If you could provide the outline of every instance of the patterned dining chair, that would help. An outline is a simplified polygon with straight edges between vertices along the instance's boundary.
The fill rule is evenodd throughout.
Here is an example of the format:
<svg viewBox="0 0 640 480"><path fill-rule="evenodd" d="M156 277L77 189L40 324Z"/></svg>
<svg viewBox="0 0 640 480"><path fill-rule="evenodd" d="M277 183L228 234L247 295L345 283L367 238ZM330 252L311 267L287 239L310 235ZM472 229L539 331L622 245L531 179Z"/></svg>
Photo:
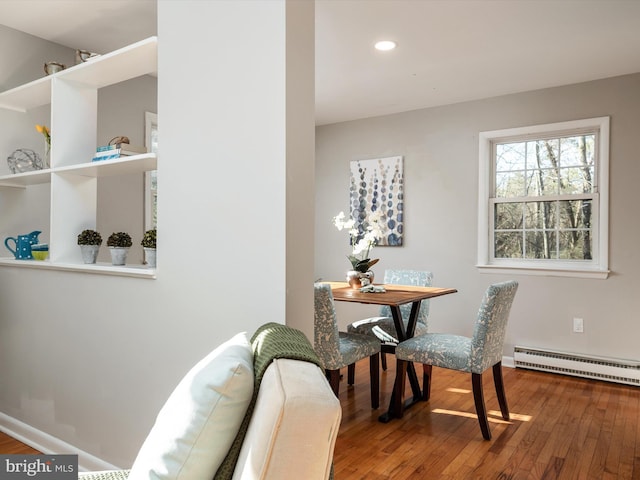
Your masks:
<svg viewBox="0 0 640 480"><path fill-rule="evenodd" d="M320 359L331 387L337 397L339 393L340 375L340 369L352 364L359 360L369 357L370 371L371 403L373 409L379 407L379 364L380 342L377 338L364 335L339 332L333 296L330 285L317 282L314 286L314 348Z"/></svg>
<svg viewBox="0 0 640 480"><path fill-rule="evenodd" d="M398 343L397 334L391 311L389 306L382 306L377 317L366 318L352 323L347 326L347 332L367 335L377 338L384 343ZM417 286L432 286L433 274L428 271L386 269L384 275L383 284L391 284ZM426 334L428 329L427 323L429 311L429 300L423 300L419 311L414 335ZM406 330L411 308L411 303L399 306ZM349 383L353 385L355 373L355 365L350 365L348 371ZM385 353L381 351L381 360L383 371L387 369Z"/></svg>
<svg viewBox="0 0 640 480"><path fill-rule="evenodd" d="M501 362L503 353L503 345L510 311L518 286L516 280L490 285L484 295L476 320L473 337L442 333L430 333L412 338L398 344L396 351L398 370L394 392L395 409L401 417L403 407L402 396L408 361L422 363L424 368L424 401L429 399L432 368L434 366L472 373L472 385L476 411L483 437L488 441L491 437L483 394L482 375L487 369L492 368L495 388L502 416L507 421L510 417L503 383Z"/></svg>

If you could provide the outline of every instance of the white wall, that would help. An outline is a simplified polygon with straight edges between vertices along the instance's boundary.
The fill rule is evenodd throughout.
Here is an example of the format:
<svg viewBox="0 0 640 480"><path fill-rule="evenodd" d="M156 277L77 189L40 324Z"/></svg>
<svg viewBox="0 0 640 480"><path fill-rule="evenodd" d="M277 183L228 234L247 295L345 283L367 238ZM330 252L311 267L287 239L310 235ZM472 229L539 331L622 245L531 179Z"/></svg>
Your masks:
<svg viewBox="0 0 640 480"><path fill-rule="evenodd" d="M332 226L331 218L348 207L349 161L397 155L404 155L405 193L405 243L403 247L377 247L373 253L382 260L373 269L381 275L385 268L412 268L433 270L436 285L458 288L459 293L431 301L430 330L470 334L482 294L488 284L510 278L518 279L520 286L513 308L505 348L505 355L513 355L513 345L536 346L615 357L640 359L638 351L640 298L638 294L640 263L637 246L640 229L635 211L637 184L640 173L637 144L640 121L640 73L616 78L374 118L318 127L316 134L316 186L316 275L325 279L341 279L349 266L345 256L348 252L347 237ZM480 274L475 267L477 246L478 133L482 131L611 115L610 180L610 279L602 280L514 275ZM340 322L345 324L372 310L364 307L338 304ZM572 333L572 317L582 317L585 323L584 334Z"/></svg>
<svg viewBox="0 0 640 480"><path fill-rule="evenodd" d="M206 353L239 331L252 332L265 321L287 322L308 332L312 330L313 216L301 220L301 229L288 228L287 212L297 210L292 204L313 205L313 88L299 88L290 96L285 84L313 78L313 29L284 31L290 19L297 16L301 24L313 25L313 2L289 9L284 1L256 2L158 1L159 46L158 112L160 143L158 185L158 264L156 280L4 267L0 269L0 421L11 418L117 466L130 466L160 407L183 374ZM287 69L287 47L290 54L306 60L300 69ZM289 300L286 293L307 287L310 293ZM295 267L289 266L291 251L300 259ZM300 189L291 187L296 178L308 186ZM289 109L287 103L296 99L303 104Z"/></svg>

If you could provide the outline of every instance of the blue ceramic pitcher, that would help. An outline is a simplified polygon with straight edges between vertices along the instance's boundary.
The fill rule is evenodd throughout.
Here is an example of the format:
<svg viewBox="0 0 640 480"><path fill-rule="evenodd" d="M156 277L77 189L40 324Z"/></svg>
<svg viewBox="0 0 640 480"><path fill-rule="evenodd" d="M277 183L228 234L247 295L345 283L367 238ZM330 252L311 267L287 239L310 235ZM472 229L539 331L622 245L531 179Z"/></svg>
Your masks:
<svg viewBox="0 0 640 480"><path fill-rule="evenodd" d="M7 249L14 254L15 258L21 260L26 260L33 259L31 248L31 246L38 243L38 236L42 231L33 231L33 232L15 237L7 237L4 242ZM13 241L14 248L10 248L9 241Z"/></svg>

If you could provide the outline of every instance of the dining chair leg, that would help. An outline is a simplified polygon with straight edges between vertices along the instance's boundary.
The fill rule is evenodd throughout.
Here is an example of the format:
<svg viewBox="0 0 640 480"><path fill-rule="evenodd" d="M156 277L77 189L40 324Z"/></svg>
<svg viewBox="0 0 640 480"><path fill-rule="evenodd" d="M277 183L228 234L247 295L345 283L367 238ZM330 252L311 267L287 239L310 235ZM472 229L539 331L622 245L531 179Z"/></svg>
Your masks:
<svg viewBox="0 0 640 480"><path fill-rule="evenodd" d="M394 386L392 403L393 409L393 416L397 418L402 418L404 410L404 399L405 381L407 369L407 362L403 360L398 359L396 363L396 376Z"/></svg>
<svg viewBox="0 0 640 480"><path fill-rule="evenodd" d="M335 370L325 370L325 373L331 387L336 397L339 397L340 369Z"/></svg>
<svg viewBox="0 0 640 480"><path fill-rule="evenodd" d="M501 362L497 362L493 367L493 375L496 392L501 411L502 416L504 420L510 420L510 415L505 393L502 373Z"/></svg>
<svg viewBox="0 0 640 480"><path fill-rule="evenodd" d="M370 373L371 395L371 404L373 409L377 409L379 407L380 389L380 385L379 380L380 376L379 367L380 362L379 355L381 354L377 353L370 356L369 363L370 361Z"/></svg>
<svg viewBox="0 0 640 480"><path fill-rule="evenodd" d="M381 363L383 371L385 371L387 370L387 366L386 355L384 352L381 352Z"/></svg>
<svg viewBox="0 0 640 480"><path fill-rule="evenodd" d="M354 385L355 381L355 363L351 363L353 364L348 365L348 385Z"/></svg>
<svg viewBox="0 0 640 480"><path fill-rule="evenodd" d="M491 439L491 434L489 426L483 393L482 374L472 373L472 383L475 406L482 434L484 439L489 440Z"/></svg>
<svg viewBox="0 0 640 480"><path fill-rule="evenodd" d="M423 364L423 390L422 399L427 402L430 398L431 385L432 369L432 365Z"/></svg>

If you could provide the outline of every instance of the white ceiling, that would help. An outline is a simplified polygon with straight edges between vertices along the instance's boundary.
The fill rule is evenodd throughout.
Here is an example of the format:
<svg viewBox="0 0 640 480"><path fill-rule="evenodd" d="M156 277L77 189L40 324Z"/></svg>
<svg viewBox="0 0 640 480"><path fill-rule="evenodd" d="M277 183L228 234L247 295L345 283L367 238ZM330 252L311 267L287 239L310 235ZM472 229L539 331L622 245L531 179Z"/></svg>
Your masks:
<svg viewBox="0 0 640 480"><path fill-rule="evenodd" d="M319 125L586 81L631 73L640 72L640 0L316 0L316 121ZM0 0L0 23L67 46L103 53L156 34L156 0ZM397 40L398 48L391 52L378 52L373 49L374 41L383 38Z"/></svg>

